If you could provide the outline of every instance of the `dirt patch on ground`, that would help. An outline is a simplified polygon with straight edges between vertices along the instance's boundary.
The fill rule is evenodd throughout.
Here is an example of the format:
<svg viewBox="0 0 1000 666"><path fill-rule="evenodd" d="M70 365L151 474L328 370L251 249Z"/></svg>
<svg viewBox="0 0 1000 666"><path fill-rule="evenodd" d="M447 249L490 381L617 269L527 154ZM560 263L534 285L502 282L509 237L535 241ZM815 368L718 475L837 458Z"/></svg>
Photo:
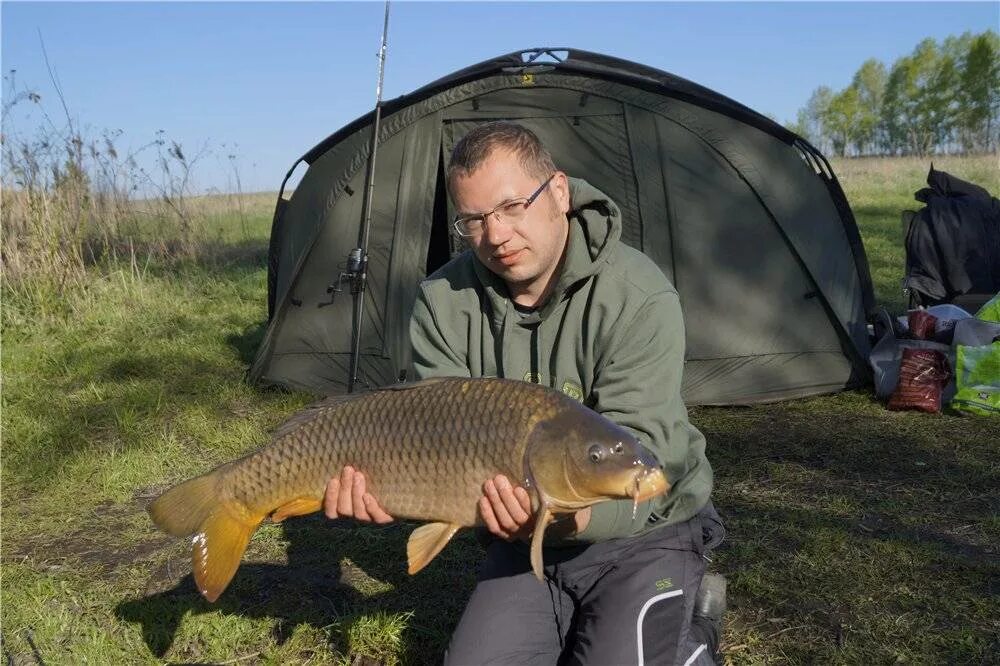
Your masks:
<svg viewBox="0 0 1000 666"><path fill-rule="evenodd" d="M38 570L55 571L66 568L84 567L105 579L116 579L115 572L124 566L153 558L178 543L176 538L156 533L141 539L127 539L128 535L136 533L136 523L146 514L145 507L148 497L140 496L127 503L119 504L104 502L95 507L87 517L62 534L42 534L22 539L15 543L5 543L2 562L23 562L28 559Z"/></svg>
<svg viewBox="0 0 1000 666"><path fill-rule="evenodd" d="M160 533L149 521L145 506L164 489L153 488L141 491L130 501L123 503L103 502L78 518L61 533L45 532L5 541L2 562L27 564L37 571L52 574L84 570L94 580L116 583L128 567L140 564L150 572L143 591L146 597L176 593L197 595L191 576L191 541ZM348 590L369 590L380 587L380 581L372 578L352 562L352 558L372 562L355 532L344 525L335 526L320 515L292 519L282 524L281 545L251 539L236 581L236 587L243 588L244 603L265 603L281 589L290 594L296 589ZM379 545L389 535L400 559L391 569L401 577L404 573L405 542L412 525L396 524L379 530Z"/></svg>

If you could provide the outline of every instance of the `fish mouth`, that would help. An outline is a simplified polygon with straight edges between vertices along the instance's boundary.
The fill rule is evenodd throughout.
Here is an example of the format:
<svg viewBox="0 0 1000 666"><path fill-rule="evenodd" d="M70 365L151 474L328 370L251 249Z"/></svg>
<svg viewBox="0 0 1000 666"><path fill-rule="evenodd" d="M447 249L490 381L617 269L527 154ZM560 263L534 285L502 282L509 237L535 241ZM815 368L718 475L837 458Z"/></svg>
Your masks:
<svg viewBox="0 0 1000 666"><path fill-rule="evenodd" d="M639 502L645 501L668 491L670 486L663 472L658 468L644 467L634 475L632 482L626 490L625 494L633 499L633 507L632 516L634 521L636 516Z"/></svg>

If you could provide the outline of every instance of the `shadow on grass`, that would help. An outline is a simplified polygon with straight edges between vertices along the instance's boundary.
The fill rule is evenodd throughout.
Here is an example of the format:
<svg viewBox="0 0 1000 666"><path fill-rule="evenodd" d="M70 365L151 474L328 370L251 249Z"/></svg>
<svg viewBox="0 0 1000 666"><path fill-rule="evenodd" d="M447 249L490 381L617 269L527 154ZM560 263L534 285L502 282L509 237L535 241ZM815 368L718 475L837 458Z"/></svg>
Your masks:
<svg viewBox="0 0 1000 666"><path fill-rule="evenodd" d="M273 620L274 640L283 645L300 625L309 625L330 635L331 649L345 656L353 653L348 634L351 623L366 613L407 613L408 617L400 641L403 663L437 663L473 586L480 552L472 533L462 532L427 568L411 578L405 571L405 544L413 525L395 524L383 527L363 526L340 526L318 516L290 519L282 524L287 547L287 565L249 562L240 567L229 587L213 605L206 602L196 590L190 573L178 581L165 577L172 588L117 605L116 614L125 621L141 624L143 637L151 652L158 658L197 659L197 655L169 653L183 618L218 611L224 614ZM160 584L155 573L149 587ZM342 565L344 557L354 565ZM190 571L189 562L180 565Z"/></svg>
<svg viewBox="0 0 1000 666"><path fill-rule="evenodd" d="M768 622L792 623L798 633L767 645L767 654L781 654L788 663L887 663L902 662L964 664L988 663L996 653L990 646L994 617L998 575L997 552L993 548L969 544L935 529L908 525L903 518L867 513L860 521L821 509L784 508L780 503L750 499L729 499L724 514L731 542L717 554L716 567L729 577L729 608L744 620L763 610L765 632L778 628Z"/></svg>
<svg viewBox="0 0 1000 666"><path fill-rule="evenodd" d="M258 323L247 326L241 334L227 336L226 341L237 353L240 359L244 365L248 366L252 363L263 340L267 329L268 321L263 321Z"/></svg>
<svg viewBox="0 0 1000 666"><path fill-rule="evenodd" d="M178 410L205 404L205 388L221 378L233 377L232 369L221 362L211 362L192 353L141 354L117 347L109 346L98 351L87 350L86 367L77 371L77 378L67 391L77 392L73 400L61 400L55 410L47 394L37 393L22 401L20 408L31 412L44 429L31 441L25 441L11 450L7 461L8 469L40 489L59 481L58 471L66 459L83 454L103 455L106 446L122 450L144 445L146 440L144 428L160 419L163 410ZM72 357L74 350L67 350L68 363L78 363ZM107 433L115 433L117 437L109 438Z"/></svg>
<svg viewBox="0 0 1000 666"><path fill-rule="evenodd" d="M939 488L956 487L961 490L969 485L1000 481L1000 470L988 462L997 440L997 423L995 419L910 412L890 412L869 390L852 394L863 401L863 406L826 398L757 405L738 409L703 407L692 412L692 421L709 439L708 454L717 470L746 472L764 462L794 463L809 468L828 471L845 481L902 482L919 488L933 484Z"/></svg>
<svg viewBox="0 0 1000 666"><path fill-rule="evenodd" d="M761 406L740 411L699 409L695 422L708 438L708 454L716 472L715 502L730 534L717 555L717 568L729 576L729 605L742 627L740 634L774 635L763 654L782 655L791 663L892 663L896 658L934 663L978 663L989 651L989 633L995 617L988 600L996 598L999 568L995 525L1000 469L994 464L996 428L989 420L913 414L851 414L831 403L800 407ZM771 622L789 622L795 633L786 633Z"/></svg>
<svg viewBox="0 0 1000 666"><path fill-rule="evenodd" d="M139 342L125 328L113 332L109 339L91 339L68 342L49 352L59 373L54 376L54 390L30 390L18 398L17 407L38 425L31 435L9 449L7 470L40 488L58 479L57 471L66 460L82 454L102 455L107 446L119 451L145 445L150 429L187 410L214 406L222 410L218 416L226 418L225 406L217 400L218 386L244 382L246 373L266 330L264 322L246 326L241 333L230 334L218 345L227 347L223 354L205 354L203 348L175 344L178 335L205 337L206 323L197 312L180 309L175 312L160 313L154 321L135 322L145 330L145 338ZM46 368L36 379L36 386L49 381ZM261 397L275 392L259 390ZM231 348L233 357L225 358Z"/></svg>

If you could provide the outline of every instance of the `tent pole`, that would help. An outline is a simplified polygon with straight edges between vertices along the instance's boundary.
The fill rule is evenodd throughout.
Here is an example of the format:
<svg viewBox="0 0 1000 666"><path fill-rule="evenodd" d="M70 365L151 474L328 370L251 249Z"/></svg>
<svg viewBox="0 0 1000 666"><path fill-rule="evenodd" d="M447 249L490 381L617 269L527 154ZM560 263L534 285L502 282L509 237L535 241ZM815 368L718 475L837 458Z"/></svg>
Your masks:
<svg viewBox="0 0 1000 666"><path fill-rule="evenodd" d="M382 38L379 53L379 67L374 114L372 129L364 199L361 230L359 236L359 246L351 251L348 257L348 272L351 276L353 300L353 327L348 389L352 394L357 383L360 354L360 347L364 306L364 294L367 282L368 248L371 219L372 200L374 185L374 172L381 116L382 89L383 85L390 3L386 0Z"/></svg>

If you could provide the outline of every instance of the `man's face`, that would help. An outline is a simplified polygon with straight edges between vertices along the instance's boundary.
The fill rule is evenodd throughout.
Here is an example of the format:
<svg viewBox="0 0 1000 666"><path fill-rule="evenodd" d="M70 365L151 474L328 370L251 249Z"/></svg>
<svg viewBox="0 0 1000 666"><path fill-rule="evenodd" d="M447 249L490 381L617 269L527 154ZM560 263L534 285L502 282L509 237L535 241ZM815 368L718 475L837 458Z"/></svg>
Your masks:
<svg viewBox="0 0 1000 666"><path fill-rule="evenodd" d="M482 233L466 239L481 262L507 283L516 301L528 305L536 305L553 279L565 249L568 232L567 214L570 204L567 178L562 172L557 172L549 184L526 210L523 218L514 224L498 220L496 215L489 215ZM451 185L456 211L461 215L489 212L504 201L530 196L548 176L539 178L524 171L516 155L506 149L496 149L479 168L467 176L456 176Z"/></svg>

